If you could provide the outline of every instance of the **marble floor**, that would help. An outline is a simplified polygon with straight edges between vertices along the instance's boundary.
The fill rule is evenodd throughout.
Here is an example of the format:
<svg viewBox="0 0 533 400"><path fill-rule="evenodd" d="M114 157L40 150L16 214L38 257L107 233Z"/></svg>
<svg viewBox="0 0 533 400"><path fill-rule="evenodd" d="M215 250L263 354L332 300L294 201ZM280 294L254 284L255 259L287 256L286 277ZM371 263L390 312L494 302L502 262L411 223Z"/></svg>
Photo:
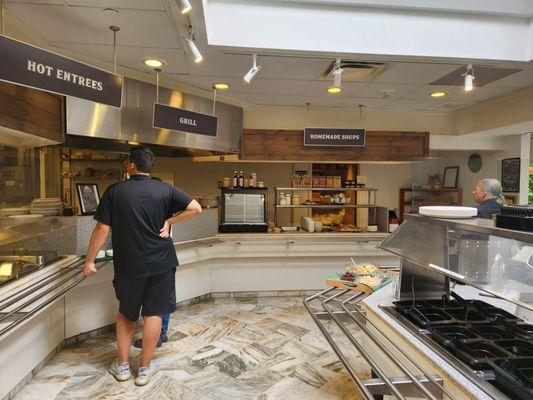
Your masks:
<svg viewBox="0 0 533 400"><path fill-rule="evenodd" d="M220 298L180 308L172 315L168 335L170 340L156 351L154 362L157 372L149 385L139 388L130 380L119 384L106 370L116 355L115 334L106 334L90 338L79 344L65 348L55 356L14 399L19 400L143 399L224 400L228 399L283 400L330 400L339 399L350 400L362 398L355 388L348 375L306 311L300 297L273 297L246 299ZM353 350L350 354L352 365L356 366L361 377L369 377L370 373L366 363ZM131 361L135 373L138 363L139 350L132 348ZM340 336L331 325L331 332Z"/></svg>

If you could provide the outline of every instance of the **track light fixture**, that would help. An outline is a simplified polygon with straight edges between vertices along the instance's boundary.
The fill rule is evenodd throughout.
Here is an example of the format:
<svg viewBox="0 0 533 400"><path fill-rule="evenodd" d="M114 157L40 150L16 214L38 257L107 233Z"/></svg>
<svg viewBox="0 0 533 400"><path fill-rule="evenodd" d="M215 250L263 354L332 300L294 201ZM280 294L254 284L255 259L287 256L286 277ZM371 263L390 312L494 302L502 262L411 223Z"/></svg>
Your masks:
<svg viewBox="0 0 533 400"><path fill-rule="evenodd" d="M253 60L253 64L249 71L248 71L244 77L244 80L248 83L252 82L251 81L255 76L262 68L262 66L258 65L257 64L257 54L253 54L252 56Z"/></svg>
<svg viewBox="0 0 533 400"><path fill-rule="evenodd" d="M466 68L466 71L464 75L463 73L464 79L464 90L469 91L473 90L474 84L473 86L473 82L475 78L474 73L474 69L472 64L468 64Z"/></svg>
<svg viewBox="0 0 533 400"><path fill-rule="evenodd" d="M186 14L190 12L192 8L191 4L190 4L189 0L178 0L178 4L181 12L181 14Z"/></svg>
<svg viewBox="0 0 533 400"><path fill-rule="evenodd" d="M195 63L199 63L203 61L203 57L199 50L194 41L194 38L192 26L191 26L189 30L189 38L186 39L187 44L190 51L194 58Z"/></svg>
<svg viewBox="0 0 533 400"><path fill-rule="evenodd" d="M342 92L341 81L342 76L341 59L337 58L333 69L331 73L331 74L333 78L333 85L327 88L328 93L332 94L336 94Z"/></svg>

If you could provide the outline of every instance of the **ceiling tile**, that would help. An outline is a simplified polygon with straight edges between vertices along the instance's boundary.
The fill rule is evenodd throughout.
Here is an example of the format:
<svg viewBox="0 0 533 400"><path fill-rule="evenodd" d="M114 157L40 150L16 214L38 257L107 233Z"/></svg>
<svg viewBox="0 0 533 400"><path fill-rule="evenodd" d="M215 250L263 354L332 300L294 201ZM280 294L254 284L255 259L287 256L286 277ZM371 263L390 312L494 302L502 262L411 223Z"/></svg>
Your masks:
<svg viewBox="0 0 533 400"><path fill-rule="evenodd" d="M456 101L475 102L484 101L490 99L514 90L511 88L502 88L486 86L480 87L476 87L471 91L465 91L463 87L457 86L426 85L403 97L405 99L417 100L426 99L438 101L451 100ZM448 93L444 98L431 98L429 94L436 91L444 91Z"/></svg>
<svg viewBox="0 0 533 400"><path fill-rule="evenodd" d="M151 48L146 47L117 46L117 63L126 67L148 72L154 72L151 68L142 63L142 59L148 57L158 58L164 60L166 64L163 69L163 73L185 74L189 74L189 66L187 60L184 59L182 50L178 49ZM56 46L84 55L111 63L113 62L113 47L109 45L77 44L69 43L52 43Z"/></svg>
<svg viewBox="0 0 533 400"><path fill-rule="evenodd" d="M304 106L309 102L311 107L340 107L341 105L346 99L337 95L331 95L327 96L320 97L310 96L302 96L297 98L293 105L296 106Z"/></svg>
<svg viewBox="0 0 533 400"><path fill-rule="evenodd" d="M417 110L423 110L432 105L431 99L425 100L412 100L396 99L387 104L385 108L390 109L396 109Z"/></svg>
<svg viewBox="0 0 533 400"><path fill-rule="evenodd" d="M392 63L388 69L380 75L374 79L374 82L391 83L416 83L427 84L457 69L460 65L435 64L425 63Z"/></svg>
<svg viewBox="0 0 533 400"><path fill-rule="evenodd" d="M249 93L256 94L270 94L293 95L301 95L306 88L310 83L310 81L277 79L262 79L254 78L250 84Z"/></svg>
<svg viewBox="0 0 533 400"><path fill-rule="evenodd" d="M315 80L320 78L327 70L333 60L321 59L284 57L260 56L257 63L263 67L260 72L261 78L272 79L285 79L308 80ZM252 58L250 54L248 57L247 67L245 72L252 66Z"/></svg>
<svg viewBox="0 0 533 400"><path fill-rule="evenodd" d="M265 94L258 95L256 94L247 94L246 100L254 104L261 105L285 106L289 106L293 105L298 96L267 95Z"/></svg>
<svg viewBox="0 0 533 400"><path fill-rule="evenodd" d="M342 105L343 107L350 108L355 108L357 109L360 104L368 108L380 109L384 108L393 101L392 99L374 98L370 98L354 97L346 100Z"/></svg>
<svg viewBox="0 0 533 400"><path fill-rule="evenodd" d="M303 96L333 96L327 93L327 88L332 85L332 81L311 81L303 92ZM344 98L353 96L366 85L366 83L348 82L342 82L342 92L334 96Z"/></svg>
<svg viewBox="0 0 533 400"><path fill-rule="evenodd" d="M249 85L245 83L242 78L231 78L219 76L201 76L195 75L192 79L192 84L197 87L207 90L212 90L214 83L224 82L230 85L229 89L218 92L220 93L224 93L224 95L232 96L238 93L247 95L249 89Z"/></svg>
<svg viewBox="0 0 533 400"><path fill-rule="evenodd" d="M130 45L150 47L162 47L175 48L179 47L180 41L178 33L174 26L170 23L170 19L165 11L150 11L126 9L121 10L117 18L106 17L101 8L27 4L21 3L12 3L5 5L9 10L47 40L53 42L71 42L97 44L112 44L113 36L108 25L118 25L121 29L117 34L117 45Z"/></svg>
<svg viewBox="0 0 533 400"><path fill-rule="evenodd" d="M408 84L386 83L367 83L366 85L356 92L356 97L375 98L383 98L385 94L381 91L390 91L388 97L391 98L399 98L404 96L414 91L421 86L418 84Z"/></svg>
<svg viewBox="0 0 533 400"><path fill-rule="evenodd" d="M199 46L203 55L205 53L203 62L198 64L191 61L190 65L191 71L194 75L228 77L238 78L242 79L250 67L248 57L240 55L232 55L220 54L216 52L205 52L205 49ZM186 53L188 58L190 57L187 49ZM258 77L262 71L256 76Z"/></svg>

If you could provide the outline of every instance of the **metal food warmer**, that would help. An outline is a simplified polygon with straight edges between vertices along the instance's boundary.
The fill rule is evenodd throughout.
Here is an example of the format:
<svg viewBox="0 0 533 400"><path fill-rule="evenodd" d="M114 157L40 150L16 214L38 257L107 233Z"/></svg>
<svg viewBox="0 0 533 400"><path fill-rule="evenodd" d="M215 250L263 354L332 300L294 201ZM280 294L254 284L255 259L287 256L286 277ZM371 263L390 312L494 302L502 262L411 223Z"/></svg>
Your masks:
<svg viewBox="0 0 533 400"><path fill-rule="evenodd" d="M370 295L332 288L323 291L305 300L306 307L365 399L375 399L388 394L394 398L526 400L533 398L533 325L530 321L533 317L533 233L497 228L491 220L473 219L458 220L428 218L418 215L409 215L399 229L381 244L380 248L401 257L400 271L395 286ZM353 353L365 359L371 370L373 379L363 379L354 362Z"/></svg>

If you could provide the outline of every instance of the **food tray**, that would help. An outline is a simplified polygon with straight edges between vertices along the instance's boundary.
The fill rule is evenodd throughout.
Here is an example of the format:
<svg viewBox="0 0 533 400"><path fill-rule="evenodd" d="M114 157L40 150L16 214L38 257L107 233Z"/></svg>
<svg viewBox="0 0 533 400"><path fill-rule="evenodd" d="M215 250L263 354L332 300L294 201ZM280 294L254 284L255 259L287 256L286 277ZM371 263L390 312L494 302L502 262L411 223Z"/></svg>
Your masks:
<svg viewBox="0 0 533 400"><path fill-rule="evenodd" d="M392 278L391 274L387 273L377 273L356 275L354 282L340 279L343 274L339 273L329 275L326 281L327 285L343 289L347 289L351 290L364 292L368 293L372 293L386 286L392 282ZM371 286L363 283L358 282L358 280L366 276L378 277L382 279L379 284Z"/></svg>
<svg viewBox="0 0 533 400"><path fill-rule="evenodd" d="M476 369L484 369L491 368L491 365L487 363L489 361L512 356L511 354L489 342L471 341L473 342L465 342L456 346L454 352L458 357L467 363L467 364Z"/></svg>
<svg viewBox="0 0 533 400"><path fill-rule="evenodd" d="M492 368L495 374L495 380L507 390L513 394L513 400L531 400L533 397L533 357L523 357L521 358L495 360L489 361L489 364Z"/></svg>
<svg viewBox="0 0 533 400"><path fill-rule="evenodd" d="M465 340L479 339L480 337L474 332L463 325L449 325L443 326L430 328L430 332L433 338L438 342L445 347L455 349L457 343L460 343Z"/></svg>

